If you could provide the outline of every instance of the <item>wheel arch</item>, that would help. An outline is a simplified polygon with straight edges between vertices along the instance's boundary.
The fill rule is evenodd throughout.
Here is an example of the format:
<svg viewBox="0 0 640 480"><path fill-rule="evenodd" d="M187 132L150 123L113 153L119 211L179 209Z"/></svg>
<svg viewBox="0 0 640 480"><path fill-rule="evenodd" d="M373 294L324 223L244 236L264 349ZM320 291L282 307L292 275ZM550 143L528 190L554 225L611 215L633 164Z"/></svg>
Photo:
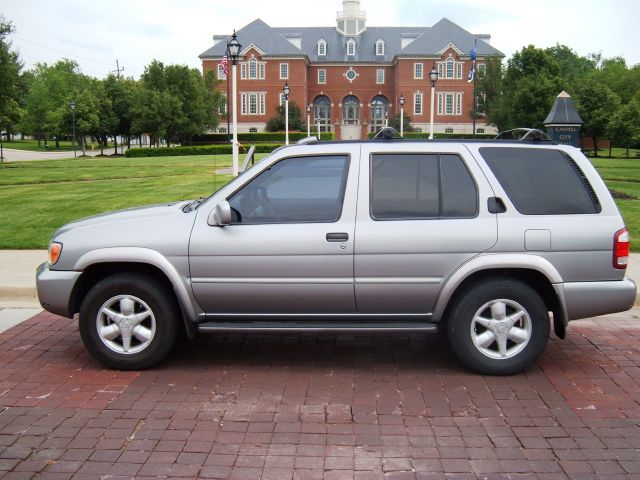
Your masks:
<svg viewBox="0 0 640 480"><path fill-rule="evenodd" d="M158 252L147 249L105 249L90 252L81 257L75 264L74 269L83 272L75 284L70 296L69 305L69 312L73 314L79 311L82 300L92 286L102 279L113 274L127 272L133 272L146 274L159 281L171 292L180 309L186 333L191 339L196 333L195 324L196 314L189 294L179 274L167 259Z"/></svg>
<svg viewBox="0 0 640 480"><path fill-rule="evenodd" d="M509 255L503 256L487 255L474 258L451 275L442 288L434 310L434 320L445 322L450 309L457 297L465 292L471 284L484 281L490 278L510 278L523 282L535 290L542 299L548 310L553 313L554 325L554 331L559 338L565 338L566 333L567 317L562 289L554 287L562 283L562 278L553 265L545 259L530 255Z"/></svg>

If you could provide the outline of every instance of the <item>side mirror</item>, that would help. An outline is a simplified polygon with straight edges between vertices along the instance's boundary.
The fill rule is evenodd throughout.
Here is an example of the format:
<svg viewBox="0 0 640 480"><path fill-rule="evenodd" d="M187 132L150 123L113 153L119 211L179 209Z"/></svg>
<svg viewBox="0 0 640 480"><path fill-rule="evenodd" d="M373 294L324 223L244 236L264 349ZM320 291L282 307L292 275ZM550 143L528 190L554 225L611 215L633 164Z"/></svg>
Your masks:
<svg viewBox="0 0 640 480"><path fill-rule="evenodd" d="M209 215L208 220L208 225L213 226L225 226L231 224L231 209L230 205L228 201L221 201Z"/></svg>

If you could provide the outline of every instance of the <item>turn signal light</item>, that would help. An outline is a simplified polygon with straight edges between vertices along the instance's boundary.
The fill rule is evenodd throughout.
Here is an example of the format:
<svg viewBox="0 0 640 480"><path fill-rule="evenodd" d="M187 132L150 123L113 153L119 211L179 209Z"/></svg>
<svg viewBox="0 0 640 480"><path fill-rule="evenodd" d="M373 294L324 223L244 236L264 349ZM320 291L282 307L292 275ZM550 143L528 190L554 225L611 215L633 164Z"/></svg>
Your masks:
<svg viewBox="0 0 640 480"><path fill-rule="evenodd" d="M60 256L62 249L62 244L57 242L52 242L49 247L49 261L50 265L54 265L58 260Z"/></svg>
<svg viewBox="0 0 640 480"><path fill-rule="evenodd" d="M614 234L613 255L613 267L617 269L626 269L628 264L630 249L630 237L626 228L619 230Z"/></svg>

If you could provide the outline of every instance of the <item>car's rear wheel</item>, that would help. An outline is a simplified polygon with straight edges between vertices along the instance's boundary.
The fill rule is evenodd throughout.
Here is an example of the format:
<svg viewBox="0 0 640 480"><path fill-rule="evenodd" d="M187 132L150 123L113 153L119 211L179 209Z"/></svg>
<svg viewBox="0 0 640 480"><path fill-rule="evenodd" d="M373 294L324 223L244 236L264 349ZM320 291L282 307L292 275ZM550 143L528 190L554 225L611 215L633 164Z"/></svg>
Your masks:
<svg viewBox="0 0 640 480"><path fill-rule="evenodd" d="M101 363L111 368L127 370L148 368L156 364L166 356L174 345L178 334L179 311L171 294L166 287L149 276L135 273L128 273L109 276L95 284L88 293L81 304L79 326L82 339L89 352Z"/></svg>
<svg viewBox="0 0 640 480"><path fill-rule="evenodd" d="M525 369L535 362L544 350L549 337L550 325L548 313L544 303L536 291L529 286L519 281L508 279L493 279L470 285L466 291L455 300L447 319L447 332L449 341L458 358L469 368L477 373L496 375L513 374Z"/></svg>

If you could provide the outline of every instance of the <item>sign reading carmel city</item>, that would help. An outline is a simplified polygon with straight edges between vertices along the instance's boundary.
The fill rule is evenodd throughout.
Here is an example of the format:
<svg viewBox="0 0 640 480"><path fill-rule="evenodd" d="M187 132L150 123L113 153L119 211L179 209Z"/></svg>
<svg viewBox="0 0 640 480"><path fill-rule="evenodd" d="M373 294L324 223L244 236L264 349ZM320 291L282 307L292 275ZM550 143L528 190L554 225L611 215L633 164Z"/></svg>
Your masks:
<svg viewBox="0 0 640 480"><path fill-rule="evenodd" d="M561 144L579 147L580 133L580 127L583 122L575 107L573 100L567 93L563 91L557 97L547 118L545 119L544 124L551 139Z"/></svg>

